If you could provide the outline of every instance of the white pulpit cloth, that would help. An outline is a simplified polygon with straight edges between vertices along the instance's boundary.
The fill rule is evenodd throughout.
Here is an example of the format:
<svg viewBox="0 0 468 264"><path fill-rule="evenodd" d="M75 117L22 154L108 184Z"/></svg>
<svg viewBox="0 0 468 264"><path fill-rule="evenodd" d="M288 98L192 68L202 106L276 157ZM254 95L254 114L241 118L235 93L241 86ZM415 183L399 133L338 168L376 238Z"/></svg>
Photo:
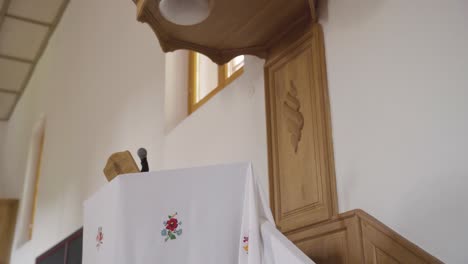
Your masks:
<svg viewBox="0 0 468 264"><path fill-rule="evenodd" d="M314 264L310 260L274 227L273 219L265 198L253 174L250 164L232 164L186 169L164 171L125 175L121 175L105 186L84 203L83 264L260 264Z"/></svg>

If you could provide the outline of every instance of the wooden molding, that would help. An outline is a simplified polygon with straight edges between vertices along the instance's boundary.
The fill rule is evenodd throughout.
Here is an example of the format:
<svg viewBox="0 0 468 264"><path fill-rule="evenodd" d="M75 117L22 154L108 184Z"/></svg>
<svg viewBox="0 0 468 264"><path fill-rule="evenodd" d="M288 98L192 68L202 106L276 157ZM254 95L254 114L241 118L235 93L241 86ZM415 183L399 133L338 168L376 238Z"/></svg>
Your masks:
<svg viewBox="0 0 468 264"><path fill-rule="evenodd" d="M197 71L198 57L196 53L197 52L190 51L188 57L188 90L188 114L190 114L195 111L195 106L197 102L198 94L197 96L198 89L196 89L197 84L198 80Z"/></svg>
<svg viewBox="0 0 468 264"><path fill-rule="evenodd" d="M286 232L328 220L337 214L337 203L333 153L329 107L322 31L320 25L316 24L297 39L287 38L272 49L265 66L265 77L267 124L268 129L271 205L278 228Z"/></svg>

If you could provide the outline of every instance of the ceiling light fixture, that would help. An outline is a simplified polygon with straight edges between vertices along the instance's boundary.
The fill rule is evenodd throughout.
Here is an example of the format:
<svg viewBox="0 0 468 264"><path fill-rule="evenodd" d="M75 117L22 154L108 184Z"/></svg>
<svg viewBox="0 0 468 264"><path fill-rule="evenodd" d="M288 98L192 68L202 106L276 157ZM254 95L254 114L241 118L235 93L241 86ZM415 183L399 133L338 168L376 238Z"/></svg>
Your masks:
<svg viewBox="0 0 468 264"><path fill-rule="evenodd" d="M187 26L188 25L192 25L200 23L206 19L209 15L211 11L211 4L212 0L161 0L159 3L159 8L161 13L163 17L174 24Z"/></svg>

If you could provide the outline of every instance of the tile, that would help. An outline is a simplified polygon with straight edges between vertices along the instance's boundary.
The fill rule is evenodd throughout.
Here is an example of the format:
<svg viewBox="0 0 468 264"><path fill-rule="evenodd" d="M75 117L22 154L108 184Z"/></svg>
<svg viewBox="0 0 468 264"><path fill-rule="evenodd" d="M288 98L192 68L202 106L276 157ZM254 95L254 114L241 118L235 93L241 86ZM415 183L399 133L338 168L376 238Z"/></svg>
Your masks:
<svg viewBox="0 0 468 264"><path fill-rule="evenodd" d="M0 31L0 54L17 57L29 60L33 60L38 52L42 43L46 38L49 27L22 21L12 18L6 17Z"/></svg>
<svg viewBox="0 0 468 264"><path fill-rule="evenodd" d="M16 97L18 95L13 94L0 92L0 120L7 119L10 112L10 111L15 103Z"/></svg>
<svg viewBox="0 0 468 264"><path fill-rule="evenodd" d="M0 58L0 89L3 89L13 91L20 91L22 85L30 70L32 66L32 64L6 59Z"/></svg>
<svg viewBox="0 0 468 264"><path fill-rule="evenodd" d="M49 23L53 22L58 13L63 0L12 0L9 8L8 13L13 15L27 18L43 22Z"/></svg>

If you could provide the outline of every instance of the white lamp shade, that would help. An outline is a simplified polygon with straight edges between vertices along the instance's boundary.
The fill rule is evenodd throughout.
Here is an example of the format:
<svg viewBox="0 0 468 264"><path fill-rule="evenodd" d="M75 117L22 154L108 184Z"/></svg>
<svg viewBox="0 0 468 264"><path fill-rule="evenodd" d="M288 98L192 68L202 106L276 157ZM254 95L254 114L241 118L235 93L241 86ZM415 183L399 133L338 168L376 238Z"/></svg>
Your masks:
<svg viewBox="0 0 468 264"><path fill-rule="evenodd" d="M209 16L211 9L210 4L210 0L161 0L159 4L159 8L161 13L164 18L173 23L179 25L192 25L197 24L205 20Z"/></svg>

